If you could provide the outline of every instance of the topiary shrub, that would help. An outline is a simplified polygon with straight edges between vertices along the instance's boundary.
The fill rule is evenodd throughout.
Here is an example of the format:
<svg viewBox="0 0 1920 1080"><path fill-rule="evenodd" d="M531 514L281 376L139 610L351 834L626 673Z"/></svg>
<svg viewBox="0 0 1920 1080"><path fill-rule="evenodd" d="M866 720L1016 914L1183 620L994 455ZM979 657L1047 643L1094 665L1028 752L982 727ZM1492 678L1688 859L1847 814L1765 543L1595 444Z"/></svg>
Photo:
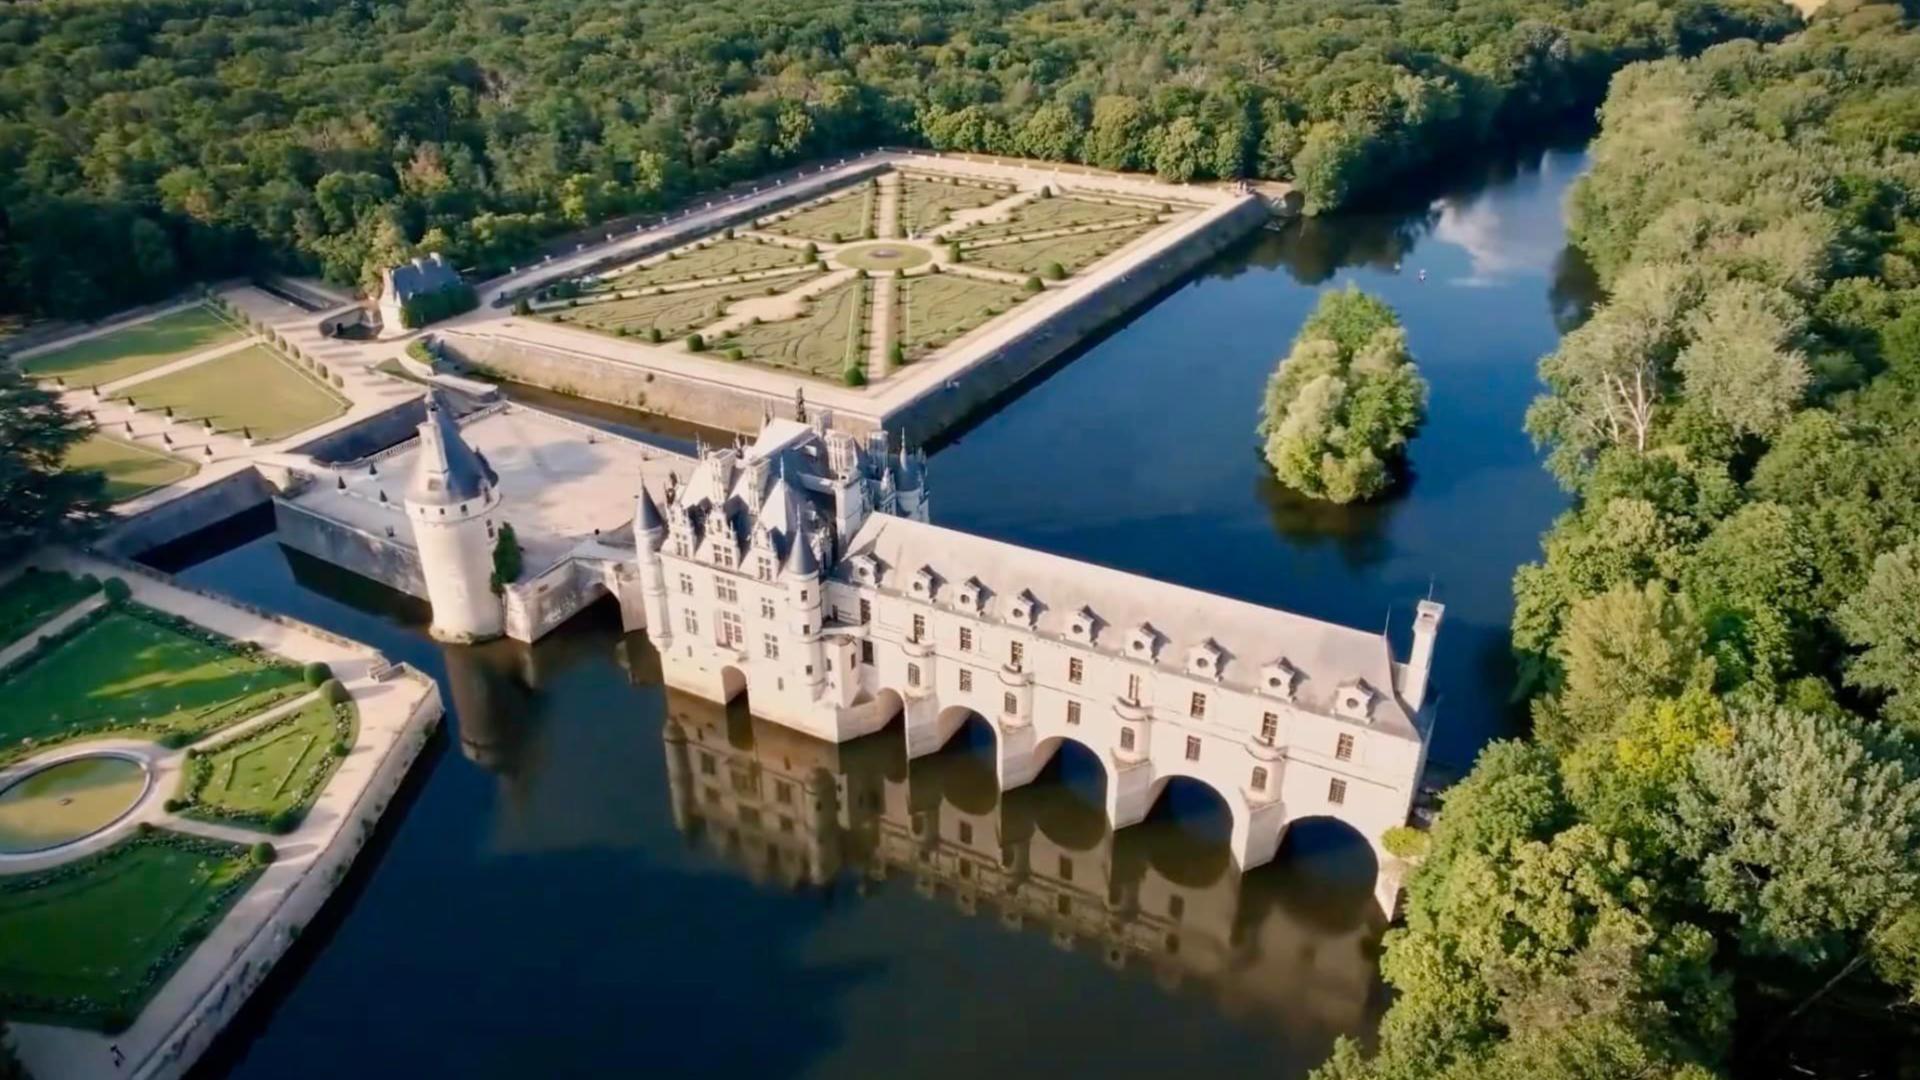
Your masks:
<svg viewBox="0 0 1920 1080"><path fill-rule="evenodd" d="M1048 280L1059 281L1064 279L1067 275L1062 265L1056 262L1049 262L1044 268L1042 273Z"/></svg>
<svg viewBox="0 0 1920 1080"><path fill-rule="evenodd" d="M135 831L138 836L150 836L156 831L156 827L150 822L146 821L142 821L136 824Z"/></svg>
<svg viewBox="0 0 1920 1080"><path fill-rule="evenodd" d="M1028 293L1036 293L1042 290L1044 286L1037 276L1028 276L1023 285Z"/></svg>
<svg viewBox="0 0 1920 1080"><path fill-rule="evenodd" d="M526 316L531 314L532 310L530 302L524 297L517 298L512 307L513 314L520 316Z"/></svg>
<svg viewBox="0 0 1920 1080"><path fill-rule="evenodd" d="M739 361L744 359L744 351L738 346L727 348L725 356L732 361Z"/></svg>
<svg viewBox="0 0 1920 1080"><path fill-rule="evenodd" d="M851 387L860 387L867 384L867 378L863 367L858 364L847 366L843 374L844 383Z"/></svg>
<svg viewBox="0 0 1920 1080"><path fill-rule="evenodd" d="M171 731L162 735L157 741L160 746L170 749L176 749L184 747L194 740L195 736L187 732Z"/></svg>
<svg viewBox="0 0 1920 1080"><path fill-rule="evenodd" d="M897 340L890 344L888 352L890 362L896 366L904 363L905 359L904 349L902 343Z"/></svg>
<svg viewBox="0 0 1920 1080"><path fill-rule="evenodd" d="M503 592L506 585L517 580L522 570L522 552L513 526L509 523L503 523L498 532L493 553L494 568L490 583L493 591L497 596Z"/></svg>
<svg viewBox="0 0 1920 1080"><path fill-rule="evenodd" d="M350 753L351 747L345 740L337 740L332 743L330 748L334 757L345 757Z"/></svg>
<svg viewBox="0 0 1920 1080"><path fill-rule="evenodd" d="M251 846L249 850L250 858L258 865L263 866L270 865L278 855L272 843L265 841L258 841Z"/></svg>
<svg viewBox="0 0 1920 1080"><path fill-rule="evenodd" d="M300 822L302 815L299 810L292 808L287 808L276 812L268 818L267 827L270 831L279 834L284 834L292 831Z"/></svg>
<svg viewBox="0 0 1920 1080"><path fill-rule="evenodd" d="M169 813L178 813L185 805L181 799L177 798L169 798L163 801L163 809Z"/></svg>
<svg viewBox="0 0 1920 1080"><path fill-rule="evenodd" d="M955 263L963 262L961 245L956 241L948 244L948 261Z"/></svg>
<svg viewBox="0 0 1920 1080"><path fill-rule="evenodd" d="M351 696L341 681L336 678L329 678L320 688L322 700L331 705L340 706L350 702Z"/></svg>
<svg viewBox="0 0 1920 1080"><path fill-rule="evenodd" d="M334 676L327 662L314 661L304 665L302 669L302 680L308 687L318 688Z"/></svg>
<svg viewBox="0 0 1920 1080"><path fill-rule="evenodd" d="M131 598L132 592L131 588L125 580L116 576L106 579L102 586L102 592L108 602L116 604L123 603Z"/></svg>
<svg viewBox="0 0 1920 1080"><path fill-rule="evenodd" d="M703 352L706 348L706 343L704 338L701 334L696 332L688 335L685 341L688 351L696 353Z"/></svg>
<svg viewBox="0 0 1920 1080"><path fill-rule="evenodd" d="M657 344L661 342L663 338L661 330L657 327L649 327L646 333L646 337L649 342Z"/></svg>

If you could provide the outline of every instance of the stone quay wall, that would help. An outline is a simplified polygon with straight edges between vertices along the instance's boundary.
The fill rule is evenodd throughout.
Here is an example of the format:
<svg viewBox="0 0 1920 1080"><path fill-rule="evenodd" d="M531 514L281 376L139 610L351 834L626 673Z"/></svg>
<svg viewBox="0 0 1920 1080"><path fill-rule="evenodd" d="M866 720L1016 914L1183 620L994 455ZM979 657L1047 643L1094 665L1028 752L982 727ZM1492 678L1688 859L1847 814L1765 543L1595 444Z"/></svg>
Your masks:
<svg viewBox="0 0 1920 1080"><path fill-rule="evenodd" d="M944 385L931 388L881 417L881 426L917 442L927 442L987 406L1052 361L1072 350L1098 331L1143 304L1267 222L1270 214L1260 200L1246 199L1198 227L1168 239L1141 260L1118 269L1110 279L1066 305L1024 326L1019 334L971 362Z"/></svg>
<svg viewBox="0 0 1920 1080"><path fill-rule="evenodd" d="M397 539L378 535L320 514L284 498L274 498L273 503L275 518L275 539L290 548L351 571L418 599L428 598L417 550Z"/></svg>
<svg viewBox="0 0 1920 1080"><path fill-rule="evenodd" d="M257 468L244 467L225 477L187 490L115 525L95 542L94 549L104 554L130 558L268 503L276 493L273 486Z"/></svg>

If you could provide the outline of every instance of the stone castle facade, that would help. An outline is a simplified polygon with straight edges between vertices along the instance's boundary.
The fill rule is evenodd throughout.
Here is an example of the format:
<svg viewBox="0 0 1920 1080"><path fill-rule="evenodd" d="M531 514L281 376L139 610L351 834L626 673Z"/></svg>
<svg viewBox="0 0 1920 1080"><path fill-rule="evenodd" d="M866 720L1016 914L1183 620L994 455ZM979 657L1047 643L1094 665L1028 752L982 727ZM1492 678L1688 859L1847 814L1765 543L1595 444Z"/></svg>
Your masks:
<svg viewBox="0 0 1920 1080"><path fill-rule="evenodd" d="M1103 763L1107 820L1117 829L1143 820L1171 778L1190 777L1217 792L1231 813L1231 853L1242 869L1271 861L1292 821L1335 817L1368 838L1382 869L1378 896L1390 911L1398 891L1397 863L1381 847L1383 832L1407 821L1425 761L1432 715L1428 679L1443 608L1428 600L1416 607L1411 655L1397 661L1386 637L933 526L924 458L820 425L775 419L751 445L712 449L644 485L633 518L630 559L608 574L630 629L645 626L669 686L718 703L746 694L755 715L830 743L844 743L901 724L909 758L934 753L974 716L992 727L998 782L1006 790L1032 782L1067 740L1082 744ZM437 634L456 640L498 635L498 609L480 599L489 572L495 498L485 459L464 448L452 423L430 416L421 433L434 452L424 454L408 508L419 542Z"/></svg>

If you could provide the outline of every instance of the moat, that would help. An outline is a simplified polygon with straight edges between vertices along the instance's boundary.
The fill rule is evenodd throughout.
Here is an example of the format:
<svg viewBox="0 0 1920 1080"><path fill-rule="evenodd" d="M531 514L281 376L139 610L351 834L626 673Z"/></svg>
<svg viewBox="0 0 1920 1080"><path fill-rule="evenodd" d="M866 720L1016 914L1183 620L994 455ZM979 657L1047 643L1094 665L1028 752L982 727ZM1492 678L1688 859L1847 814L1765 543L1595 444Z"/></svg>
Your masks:
<svg viewBox="0 0 1920 1080"><path fill-rule="evenodd" d="M1366 901L1369 867L1352 838L1297 832L1278 862L1239 878L1225 855L1215 803L1174 797L1170 813L1110 837L1099 811L1098 768L1069 756L1035 785L999 796L989 760L959 743L909 769L898 741L870 740L828 752L662 688L641 636L622 640L614 613L596 608L539 645L446 649L427 640L419 605L257 538L184 569L186 579L364 641L443 680L453 723L436 759L421 769L383 844L204 1066L209 1075L328 1076L359 1065L483 1076L609 1073L861 1075L910 1068L916 1075L1238 1069L1298 1077L1320 1061L1336 1034L1369 1032L1386 1000L1372 970L1379 926ZM1563 503L1520 428L1538 360L1589 289L1565 244L1559 204L1585 156L1561 149L1492 168L1419 210L1307 223L1242 245L941 447L930 464L936 522L1350 625L1397 624L1427 591L1448 604L1449 629L1434 674L1442 699L1429 780L1450 780L1484 742L1510 728L1506 634L1511 575ZM1354 282L1398 309L1433 395L1429 421L1412 446L1410 487L1374 508L1336 511L1292 500L1268 479L1252 434L1261 386L1320 290ZM675 760L736 785L788 774L843 791L852 828L824 827L828 885L794 886L792 866L721 822L689 819ZM892 842L944 807L997 832L1002 864L989 879L940 852ZM1070 893L1121 898L1167 887L1183 897L1179 917L1078 919ZM713 734L683 747L662 737L670 713L679 729Z"/></svg>

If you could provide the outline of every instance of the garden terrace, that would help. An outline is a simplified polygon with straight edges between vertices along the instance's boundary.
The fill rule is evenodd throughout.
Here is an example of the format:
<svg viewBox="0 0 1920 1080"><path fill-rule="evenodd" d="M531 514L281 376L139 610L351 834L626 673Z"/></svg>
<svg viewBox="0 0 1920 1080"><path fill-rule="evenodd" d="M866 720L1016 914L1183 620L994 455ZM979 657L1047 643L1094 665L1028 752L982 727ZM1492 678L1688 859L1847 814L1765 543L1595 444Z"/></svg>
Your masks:
<svg viewBox="0 0 1920 1080"><path fill-rule="evenodd" d="M1018 286L950 272L909 278L900 283L900 341L909 359L916 358L952 341L1018 304L1028 294Z"/></svg>
<svg viewBox="0 0 1920 1080"><path fill-rule="evenodd" d="M1161 207L1120 201L1095 201L1067 196L1034 199L1015 208L1006 220L985 222L968 227L943 238L965 243L1016 237L1045 232L1089 226L1127 224L1157 221Z"/></svg>
<svg viewBox="0 0 1920 1080"><path fill-rule="evenodd" d="M170 832L144 831L95 855L36 874L0 878L0 1011L14 1020L68 1024L114 1031L126 1026L198 942L204 938L262 870L239 844Z"/></svg>
<svg viewBox="0 0 1920 1080"><path fill-rule="evenodd" d="M1151 223L1104 228L1043 238L965 247L962 252L965 263L1022 275L1040 275L1056 264L1067 274L1078 273L1144 236L1157 226Z"/></svg>
<svg viewBox="0 0 1920 1080"><path fill-rule="evenodd" d="M261 726L194 755L183 774L179 803L189 817L285 833L298 824L354 743L357 717L353 704L331 704L322 695Z"/></svg>
<svg viewBox="0 0 1920 1080"><path fill-rule="evenodd" d="M143 410L160 411L172 407L175 420L194 423L211 420L217 433L248 431L265 442L280 439L342 414L349 408L346 399L263 344L252 346L134 384L124 392Z"/></svg>
<svg viewBox="0 0 1920 1080"><path fill-rule="evenodd" d="M918 235L947 224L956 211L979 209L1014 195L1017 189L1011 186L993 185L902 173L899 215L901 229L907 235Z"/></svg>
<svg viewBox="0 0 1920 1080"><path fill-rule="evenodd" d="M620 336L647 338L649 330L657 330L664 341L677 339L718 319L727 303L766 294L767 289L748 283L724 283L645 296L581 303L578 307L553 310L544 314L553 321ZM789 289L816 279L816 274L780 278L779 287Z"/></svg>
<svg viewBox="0 0 1920 1080"><path fill-rule="evenodd" d="M740 349L742 359L821 378L840 379L852 359L858 356L864 337L867 295L867 282L855 277L807 299L804 312L794 319L740 327L715 345L724 355Z"/></svg>
<svg viewBox="0 0 1920 1080"><path fill-rule="evenodd" d="M66 470L99 471L106 477L104 493L110 501L124 501L191 476L198 470L195 464L167 454L97 433L70 449L64 463Z"/></svg>
<svg viewBox="0 0 1920 1080"><path fill-rule="evenodd" d="M242 339L243 332L204 305L195 305L23 360L23 371L37 378L61 377L70 387L104 386Z"/></svg>
<svg viewBox="0 0 1920 1080"><path fill-rule="evenodd" d="M825 201L801 209L789 215L763 220L757 225L760 231L824 243L837 243L862 239L874 225L876 187L870 184L854 189L851 193L834 196Z"/></svg>
<svg viewBox="0 0 1920 1080"><path fill-rule="evenodd" d="M0 648L26 637L37 627L100 590L100 582L92 577L77 578L62 571L39 570L31 567L0 586Z"/></svg>
<svg viewBox="0 0 1920 1080"><path fill-rule="evenodd" d="M802 267L809 261L801 248L770 241L744 237L718 239L673 251L632 269L618 273L604 280L604 285L614 291L673 284L786 268L795 269Z"/></svg>
<svg viewBox="0 0 1920 1080"><path fill-rule="evenodd" d="M0 694L10 705L0 721L0 764L17 759L57 742L122 734L175 743L187 743L303 692L297 668L174 617L131 603L120 603L92 613L34 655L0 674Z"/></svg>

